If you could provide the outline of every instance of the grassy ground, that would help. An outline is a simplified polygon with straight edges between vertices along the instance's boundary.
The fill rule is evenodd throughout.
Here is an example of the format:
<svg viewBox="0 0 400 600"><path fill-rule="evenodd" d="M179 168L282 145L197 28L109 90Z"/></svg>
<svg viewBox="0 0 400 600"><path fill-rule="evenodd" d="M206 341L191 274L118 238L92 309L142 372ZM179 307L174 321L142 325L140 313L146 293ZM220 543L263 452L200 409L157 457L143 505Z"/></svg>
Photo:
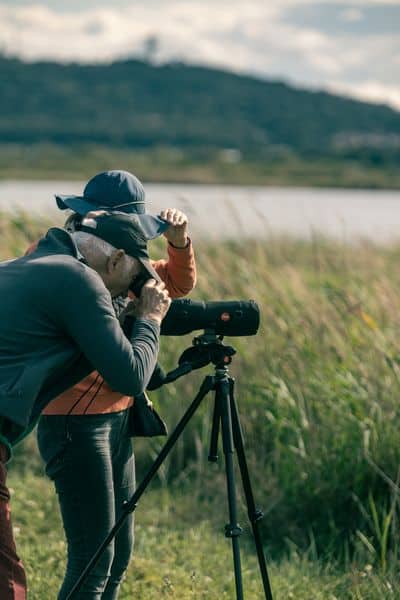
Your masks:
<svg viewBox="0 0 400 600"><path fill-rule="evenodd" d="M135 557L131 562L121 593L121 600L157 600L161 598L174 598L178 600L210 600L235 597L230 541L224 538L223 527L227 519L225 507L213 508L211 523L204 506L195 509L189 497L172 496L165 490L150 491L139 505L136 515ZM51 600L55 598L63 576L66 549L63 537L56 498L50 483L42 477L11 473L9 481L13 491L13 505L14 527L19 550L27 568L31 600ZM311 552L301 553L293 549L285 557L268 565L275 600L343 600L347 599L370 600L400 597L396 590L396 581L392 575L382 576L371 564L353 565L346 571L333 564L321 563ZM247 526L241 539L243 583L246 600L259 600L263 594L257 563Z"/></svg>
<svg viewBox="0 0 400 600"><path fill-rule="evenodd" d="M170 148L156 148L147 150L127 148L115 148L93 145L75 147L45 144L35 145L0 145L0 179L74 179L85 180L97 172L117 167L139 173L142 181L161 182L173 182L219 184L338 187L357 188L400 189L400 178L398 165L395 160L374 164L367 160L336 157L324 158L317 157L303 158L292 155L279 157L248 158L244 157L240 162L230 161L223 152L214 151L192 154L188 151Z"/></svg>
<svg viewBox="0 0 400 600"><path fill-rule="evenodd" d="M400 380L400 246L378 247L365 241L351 245L316 237L310 242L279 238L235 243L197 245L199 280L194 299L255 298L261 307L262 324L257 337L226 339L238 350L230 371L236 379L238 401L247 444L247 455L256 498L265 511L262 534L271 563L272 582L277 598L326 600L400 598L399 564L400 408L398 400ZM230 549L222 533L226 518L225 484L221 465L207 464L211 403L207 400L196 414L167 463L163 466L147 498L138 508L136 550L122 598L234 598ZM29 571L32 598L53 598L62 574L65 550L52 489L44 478L32 435L16 453L9 479L15 491L13 503L19 546ZM151 395L171 428L183 412L208 369L201 370ZM22 252L29 241L35 239L46 226L18 216L0 218L0 254L3 259ZM261 598L254 553L247 534L243 539L246 598ZM182 351L191 344L194 335L162 338L161 362L167 370L175 366ZM163 440L139 440L135 447L140 475L158 451ZM240 497L240 523L246 524L245 507ZM154 257L165 253L160 244L153 248Z"/></svg>

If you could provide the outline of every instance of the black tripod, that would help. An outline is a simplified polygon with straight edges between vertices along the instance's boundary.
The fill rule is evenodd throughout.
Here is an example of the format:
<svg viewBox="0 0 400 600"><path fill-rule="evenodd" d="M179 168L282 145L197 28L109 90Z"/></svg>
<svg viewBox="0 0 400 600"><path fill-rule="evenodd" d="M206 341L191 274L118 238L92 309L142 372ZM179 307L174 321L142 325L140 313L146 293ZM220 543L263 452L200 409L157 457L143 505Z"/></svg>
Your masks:
<svg viewBox="0 0 400 600"><path fill-rule="evenodd" d="M206 332L193 340L194 347L185 350L179 360L179 367L167 375L160 384L168 383L193 370L211 363L215 365L215 375L205 377L196 396L170 436L146 475L129 501L125 504L123 512L108 535L93 556L65 600L72 600L81 588L86 578L97 562L105 549L114 538L123 524L127 516L135 510L138 501L204 398L209 392L214 391L215 395L210 446L208 459L213 462L217 461L218 437L221 428L226 475L229 516L230 521L225 527L225 535L232 540L233 559L237 600L243 600L243 593L239 541L242 530L238 523L233 455L236 448L246 502L248 515L254 537L264 592L266 600L273 600L259 528L259 522L264 514L256 508L250 481L237 405L234 394L234 379L229 376L228 366L236 352L233 347L223 345L221 336Z"/></svg>

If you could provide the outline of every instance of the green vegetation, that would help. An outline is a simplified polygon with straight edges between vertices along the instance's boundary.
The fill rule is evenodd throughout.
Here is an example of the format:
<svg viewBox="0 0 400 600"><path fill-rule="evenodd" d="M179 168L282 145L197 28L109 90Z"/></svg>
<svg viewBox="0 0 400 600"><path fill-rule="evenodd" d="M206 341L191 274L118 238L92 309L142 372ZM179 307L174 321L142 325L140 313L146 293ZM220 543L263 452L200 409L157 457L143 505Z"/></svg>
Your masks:
<svg viewBox="0 0 400 600"><path fill-rule="evenodd" d="M230 370L237 382L237 396L247 444L246 450L256 498L266 514L261 526L277 599L376 600L383 598L400 598L399 564L399 525L400 447L398 443L400 363L400 289L400 246L379 247L367 242L350 245L315 237L311 242L274 237L252 243L197 244L199 283L193 298L214 299L255 298L262 309L262 327L257 337L228 339L238 351ZM137 510L137 546L121 598L234 598L230 548L222 533L227 518L223 464L208 464L211 398L203 404ZM33 435L18 448L10 469L10 485L15 489L13 508L20 552L27 564L33 599L53 598L62 575L65 549L55 499L50 483L44 479ZM187 406L208 369L202 369L151 395L171 429ZM35 239L46 226L18 215L11 221L1 217L1 258L22 252L28 241ZM240 497L240 523L245 526L243 548L246 598L260 599L260 584L243 501ZM182 351L191 344L193 335L163 339L161 362L166 369L174 367ZM136 452L140 478L163 443L161 439L136 441ZM155 244L154 257L163 253L162 244Z"/></svg>
<svg viewBox="0 0 400 600"><path fill-rule="evenodd" d="M83 177L105 167L125 166L142 173L145 180L237 183L371 187L400 187L398 168L400 160L400 113L387 107L370 104L326 93L297 89L281 82L268 81L213 69L176 63L156 66L136 60L121 61L112 64L88 65L45 63L28 63L0 56L0 79L5 82L0 94L0 177Z"/></svg>
<svg viewBox="0 0 400 600"><path fill-rule="evenodd" d="M400 170L395 160L375 165L368 155L364 158L355 156L344 160L339 157L316 157L309 159L294 155L245 158L237 163L227 161L223 151L211 150L202 156L189 150L182 151L166 147L158 147L147 149L118 148L99 145L21 144L2 144L0 148L0 179L66 179L87 180L99 171L117 167L139 174L143 181L170 183L237 184L281 186L307 186L390 189L400 188Z"/></svg>
<svg viewBox="0 0 400 600"><path fill-rule="evenodd" d="M230 542L224 538L223 527L227 518L225 508L214 511L214 519L219 522L212 527L199 506L197 515L192 514L195 508L188 498L174 498L162 490L146 494L136 512L135 556L131 562L120 596L121 600L157 600L162 597L180 600L213 600L217 598L232 600L235 596ZM14 471L8 479L13 490L12 502L14 527L19 552L25 563L32 600L53 600L62 581L66 550L56 497L50 483L41 477L28 475L22 476ZM311 552L301 553L292 548L284 559L269 565L275 600L379 600L383 598L398 598L392 578L381 575L369 562L362 567L354 565L346 572L330 564L323 564L312 556ZM263 597L256 559L247 534L241 537L243 582L246 600L259 600Z"/></svg>

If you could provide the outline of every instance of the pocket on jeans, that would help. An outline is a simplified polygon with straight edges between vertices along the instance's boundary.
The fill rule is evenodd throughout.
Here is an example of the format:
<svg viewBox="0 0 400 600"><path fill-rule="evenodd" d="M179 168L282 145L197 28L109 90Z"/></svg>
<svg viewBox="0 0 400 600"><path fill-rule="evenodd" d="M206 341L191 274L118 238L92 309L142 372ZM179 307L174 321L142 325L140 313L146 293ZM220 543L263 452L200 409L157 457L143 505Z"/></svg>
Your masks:
<svg viewBox="0 0 400 600"><path fill-rule="evenodd" d="M68 443L67 436L64 425L64 419L60 419L52 416L42 416L39 421L37 432L37 438L39 451L42 458L45 463L45 470L46 474L50 479L54 479L55 475L62 469L65 463L65 454Z"/></svg>

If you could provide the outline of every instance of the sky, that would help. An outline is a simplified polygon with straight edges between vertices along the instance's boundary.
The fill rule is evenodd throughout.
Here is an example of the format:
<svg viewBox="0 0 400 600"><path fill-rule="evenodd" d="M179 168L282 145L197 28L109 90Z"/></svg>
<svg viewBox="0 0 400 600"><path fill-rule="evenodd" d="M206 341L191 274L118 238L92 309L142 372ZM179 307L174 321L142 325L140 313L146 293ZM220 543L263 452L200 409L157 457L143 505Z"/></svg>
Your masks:
<svg viewBox="0 0 400 600"><path fill-rule="evenodd" d="M152 48L151 59L157 62L175 60L208 65L290 83L299 87L322 89L371 101L389 104L400 111L400 0L134 0L4 0L0 0L0 51L29 60L52 59L59 61L104 62L130 57L144 56Z"/></svg>

